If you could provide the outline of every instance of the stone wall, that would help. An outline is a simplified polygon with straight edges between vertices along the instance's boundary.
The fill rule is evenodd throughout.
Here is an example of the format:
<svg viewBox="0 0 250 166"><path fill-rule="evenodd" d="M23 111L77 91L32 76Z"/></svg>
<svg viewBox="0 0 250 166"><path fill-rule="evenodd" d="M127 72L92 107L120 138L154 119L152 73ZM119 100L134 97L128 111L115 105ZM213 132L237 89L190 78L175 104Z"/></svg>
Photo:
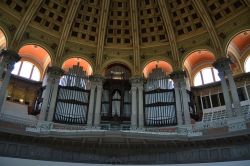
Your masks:
<svg viewBox="0 0 250 166"><path fill-rule="evenodd" d="M221 161L241 160L250 159L250 142L249 137L245 137L245 140L239 137L225 138L221 140L214 141L210 140L205 140L185 142L171 141L173 142L157 142L154 144L150 143L140 144L114 144L90 143L84 143L80 144L74 140L60 140L52 138L43 139L43 138L24 137L12 136L4 137L0 138L0 156L4 156L21 158L34 159L53 161L75 162L92 163L123 164L155 164L178 163L216 162Z"/></svg>

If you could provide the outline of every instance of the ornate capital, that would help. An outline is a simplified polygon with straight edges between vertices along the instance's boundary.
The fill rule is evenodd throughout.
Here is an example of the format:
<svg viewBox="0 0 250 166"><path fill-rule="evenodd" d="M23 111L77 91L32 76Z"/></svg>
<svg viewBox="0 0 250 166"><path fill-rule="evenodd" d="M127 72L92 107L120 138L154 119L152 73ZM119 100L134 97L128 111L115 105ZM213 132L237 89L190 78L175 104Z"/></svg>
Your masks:
<svg viewBox="0 0 250 166"><path fill-rule="evenodd" d="M143 77L132 77L130 80L130 81L132 85L132 87L134 86L138 87L136 86L139 86L143 85L144 80Z"/></svg>
<svg viewBox="0 0 250 166"><path fill-rule="evenodd" d="M55 66L50 67L48 69L48 73L49 77L53 78L57 78L62 76L64 74L64 70L59 67Z"/></svg>
<svg viewBox="0 0 250 166"><path fill-rule="evenodd" d="M222 58L218 58L213 64L213 66L217 69L219 73L222 72L227 71L231 71L230 66L231 62L232 63L230 59L231 58L224 57L220 57Z"/></svg>
<svg viewBox="0 0 250 166"><path fill-rule="evenodd" d="M186 76L186 72L182 70L175 70L177 71L173 71L170 75L170 78L173 79L174 82L180 82L185 80Z"/></svg>
<svg viewBox="0 0 250 166"><path fill-rule="evenodd" d="M92 82L99 83L103 84L102 83L104 79L105 78L101 75L98 74L90 76L91 83Z"/></svg>
<svg viewBox="0 0 250 166"><path fill-rule="evenodd" d="M9 50L2 50L0 54L0 56L3 56L3 62L7 63L8 64L14 65L15 63L21 59L21 58L15 51Z"/></svg>

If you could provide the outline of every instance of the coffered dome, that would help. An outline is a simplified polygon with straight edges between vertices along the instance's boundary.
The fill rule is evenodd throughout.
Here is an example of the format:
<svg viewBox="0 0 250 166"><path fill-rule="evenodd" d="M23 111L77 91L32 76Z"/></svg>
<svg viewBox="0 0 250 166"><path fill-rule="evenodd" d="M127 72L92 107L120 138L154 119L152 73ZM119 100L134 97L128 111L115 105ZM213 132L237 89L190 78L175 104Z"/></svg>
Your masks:
<svg viewBox="0 0 250 166"><path fill-rule="evenodd" d="M81 57L88 61L92 66L94 73L104 68L110 64L119 62L129 66L133 66L133 73L140 74L145 66L153 60L164 60L171 64L174 69L178 69L183 67L185 58L192 50L199 49L206 49L218 57L226 54L226 47L235 32L249 28L249 5L248 1L242 0L205 0L201 1L183 0L92 0L39 0L35 1L29 0L3 0L0 2L1 14L0 24L7 28L3 30L7 35L7 45L13 49L17 49L28 43L33 43L40 44L52 50L52 65L62 65L66 59L74 56Z"/></svg>

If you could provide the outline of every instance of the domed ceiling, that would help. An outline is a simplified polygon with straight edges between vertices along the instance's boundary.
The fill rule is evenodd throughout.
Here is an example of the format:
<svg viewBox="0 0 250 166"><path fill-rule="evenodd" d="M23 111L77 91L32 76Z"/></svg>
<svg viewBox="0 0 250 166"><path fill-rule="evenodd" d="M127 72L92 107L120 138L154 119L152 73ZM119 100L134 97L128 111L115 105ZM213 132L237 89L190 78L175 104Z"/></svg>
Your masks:
<svg viewBox="0 0 250 166"><path fill-rule="evenodd" d="M74 55L85 59L92 64L94 70L100 69L113 62L120 62L133 67L133 71L140 70L148 63L153 60L164 60L169 62L173 67L173 69L180 68L183 64L183 60L188 53L196 48L210 48L213 53L224 54L224 50L225 40L237 29L242 29L242 27L249 27L249 0L133 0L0 0L0 26L4 25L8 30L12 39L8 38L8 45L11 47L19 47L28 42L40 43L49 49L53 50L52 58L54 62L62 64L65 60Z"/></svg>

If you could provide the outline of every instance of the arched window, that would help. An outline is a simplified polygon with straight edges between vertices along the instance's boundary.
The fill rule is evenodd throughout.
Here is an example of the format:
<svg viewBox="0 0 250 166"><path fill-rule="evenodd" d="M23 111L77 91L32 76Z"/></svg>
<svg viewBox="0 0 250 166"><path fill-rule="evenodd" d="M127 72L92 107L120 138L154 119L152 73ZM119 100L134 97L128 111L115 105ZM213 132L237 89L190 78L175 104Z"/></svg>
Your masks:
<svg viewBox="0 0 250 166"><path fill-rule="evenodd" d="M245 61L244 66L245 72L250 72L250 54Z"/></svg>
<svg viewBox="0 0 250 166"><path fill-rule="evenodd" d="M218 75L218 72L215 68L211 67L207 67L205 68L204 68L197 73L194 78L194 86L198 86L207 84L212 83L218 81L220 81L220 79Z"/></svg>
<svg viewBox="0 0 250 166"><path fill-rule="evenodd" d="M39 70L34 64L28 61L20 61L16 63L12 72L12 74L17 75L21 77L22 77L36 81L40 81L41 77L40 71Z"/></svg>

